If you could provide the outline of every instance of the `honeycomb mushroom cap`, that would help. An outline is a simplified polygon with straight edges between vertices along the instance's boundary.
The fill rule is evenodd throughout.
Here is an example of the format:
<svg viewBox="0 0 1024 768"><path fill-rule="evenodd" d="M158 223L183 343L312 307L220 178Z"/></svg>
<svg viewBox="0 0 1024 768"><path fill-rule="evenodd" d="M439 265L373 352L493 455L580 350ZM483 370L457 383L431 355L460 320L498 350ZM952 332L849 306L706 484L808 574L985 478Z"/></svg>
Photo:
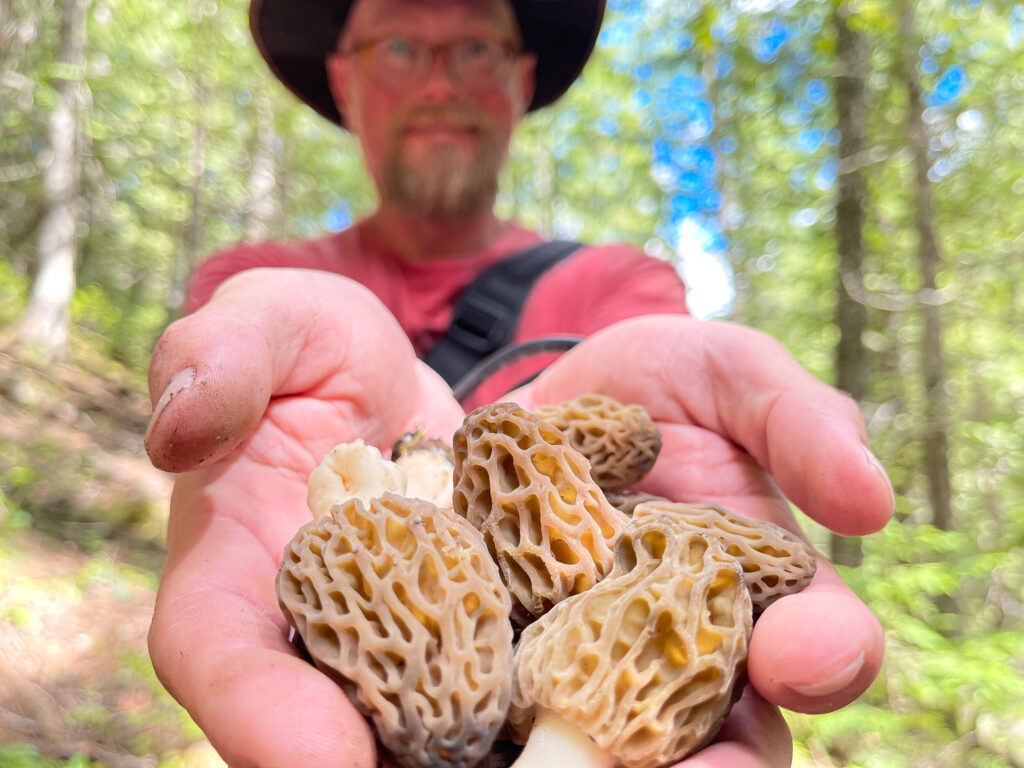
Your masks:
<svg viewBox="0 0 1024 768"><path fill-rule="evenodd" d="M614 568L607 578L587 592L567 599L522 632L515 656L515 686L510 720L522 735L536 707L555 712L575 725L627 768L648 768L677 760L699 748L716 733L745 681L745 662L752 623L750 597L743 585L741 568L716 539L678 528L669 518L651 518L630 523L617 544Z"/></svg>
<svg viewBox="0 0 1024 768"><path fill-rule="evenodd" d="M632 517L637 520L660 516L669 516L680 525L719 539L728 553L739 561L744 571L744 579L751 594L754 613L759 614L781 597L800 591L810 583L816 571L816 558L813 549L795 534L770 522L742 517L714 504L685 504L662 500L650 500L635 506Z"/></svg>
<svg viewBox="0 0 1024 768"><path fill-rule="evenodd" d="M510 600L480 535L463 518L425 501L386 494L366 507L355 498L303 526L286 548L276 583L281 610L302 638L316 666L336 680L364 715L372 719L380 742L400 766L475 766L488 752L505 720L511 689L512 629L509 619Z"/></svg>
<svg viewBox="0 0 1024 768"><path fill-rule="evenodd" d="M499 403L479 408L469 414L454 436L455 471L454 510L481 531L513 599L513 620L522 627L568 596L585 591L602 579L612 567L614 542L629 518L611 506L589 475L589 462L569 442L564 433L513 403Z"/></svg>
<svg viewBox="0 0 1024 768"><path fill-rule="evenodd" d="M610 504L615 507L628 516L632 516L636 507L641 504L656 501L669 501L667 498L660 496L640 491L627 491L625 492L618 492L606 493L606 497Z"/></svg>
<svg viewBox="0 0 1024 768"><path fill-rule="evenodd" d="M591 477L605 492L617 492L632 486L648 473L654 465L662 445L660 433L647 411L638 404L625 405L610 397L598 394L587 394L566 402L536 407L532 412L565 433L571 442L591 463Z"/></svg>
<svg viewBox="0 0 1024 768"><path fill-rule="evenodd" d="M496 741L491 751L475 764L474 768L510 768L522 751L522 747L510 741ZM377 768L407 768L385 750L379 750Z"/></svg>

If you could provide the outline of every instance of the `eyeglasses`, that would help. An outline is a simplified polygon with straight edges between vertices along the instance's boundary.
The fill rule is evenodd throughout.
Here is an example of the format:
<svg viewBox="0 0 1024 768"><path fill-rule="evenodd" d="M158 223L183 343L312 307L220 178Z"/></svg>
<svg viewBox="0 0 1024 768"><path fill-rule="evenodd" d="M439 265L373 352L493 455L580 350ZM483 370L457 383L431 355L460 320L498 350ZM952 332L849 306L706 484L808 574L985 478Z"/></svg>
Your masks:
<svg viewBox="0 0 1024 768"><path fill-rule="evenodd" d="M362 62L374 79L391 90L406 91L422 85L429 78L438 54L443 54L447 73L452 83L471 92L482 92L500 85L507 80L512 60L520 53L519 48L512 43L471 38L435 45L420 40L398 37L390 37L356 43L340 53L345 56L359 55Z"/></svg>

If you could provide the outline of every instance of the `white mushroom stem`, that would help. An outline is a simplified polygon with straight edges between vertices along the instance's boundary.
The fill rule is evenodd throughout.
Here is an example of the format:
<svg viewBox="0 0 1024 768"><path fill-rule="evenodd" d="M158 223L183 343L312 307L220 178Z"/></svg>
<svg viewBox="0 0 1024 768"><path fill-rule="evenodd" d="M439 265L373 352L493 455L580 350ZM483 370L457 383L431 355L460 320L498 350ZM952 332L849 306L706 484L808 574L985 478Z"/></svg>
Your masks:
<svg viewBox="0 0 1024 768"><path fill-rule="evenodd" d="M407 481L406 496L420 498L444 508L452 509L453 479L453 465L444 454L433 450L415 449L396 458L394 462L405 474Z"/></svg>
<svg viewBox="0 0 1024 768"><path fill-rule="evenodd" d="M307 503L315 519L327 515L335 505L339 505L352 498L360 499L366 507L371 499L381 497L385 492L405 493L407 482L404 472L392 462L384 459L378 449L358 440L337 445L325 456L318 467L311 473L308 484Z"/></svg>
<svg viewBox="0 0 1024 768"><path fill-rule="evenodd" d="M614 768L617 764L616 759L602 749L581 729L552 710L538 707L533 726L523 751L511 768Z"/></svg>

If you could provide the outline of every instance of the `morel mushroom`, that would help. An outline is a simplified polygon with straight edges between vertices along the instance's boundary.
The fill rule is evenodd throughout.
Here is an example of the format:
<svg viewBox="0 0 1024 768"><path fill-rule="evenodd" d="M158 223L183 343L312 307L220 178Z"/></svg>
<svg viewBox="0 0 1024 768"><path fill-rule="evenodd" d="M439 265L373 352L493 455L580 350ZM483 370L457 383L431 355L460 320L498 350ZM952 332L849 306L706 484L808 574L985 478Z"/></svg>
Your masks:
<svg viewBox="0 0 1024 768"><path fill-rule="evenodd" d="M388 491L404 494L406 490L406 477L402 470L393 463L384 459L378 449L358 439L352 442L339 444L332 449L310 475L308 483L307 503L315 518L327 515L334 506L353 498L360 499L364 504Z"/></svg>
<svg viewBox="0 0 1024 768"><path fill-rule="evenodd" d="M454 509L482 532L513 599L513 620L522 627L565 598L587 590L602 579L612 567L614 542L629 519L609 504L589 474L589 462L570 443L562 432L514 403L502 403L481 407L469 414L454 436L455 472Z"/></svg>
<svg viewBox="0 0 1024 768"><path fill-rule="evenodd" d="M638 404L624 405L610 397L598 394L587 394L566 402L536 407L533 413L563 431L572 443L591 463L591 477L604 492L618 492L632 486L648 473L653 466L661 449L661 435L647 411Z"/></svg>
<svg viewBox="0 0 1024 768"><path fill-rule="evenodd" d="M758 615L779 598L800 591L809 584L816 571L816 560L814 552L809 545L788 530L767 521L744 518L714 504L685 504L662 500L648 500L633 508L633 518L639 520L659 516L669 516L681 526L717 538L724 545L726 552L738 560L744 570L744 580L751 594L754 613Z"/></svg>
<svg viewBox="0 0 1024 768"><path fill-rule="evenodd" d="M617 543L614 568L605 579L587 592L568 598L523 631L515 656L515 685L510 721L521 734L533 719L527 745L514 768L566 765L583 768L621 764L630 768L652 768L681 758L704 745L717 731L741 691L752 620L749 594L743 585L741 568L717 540L679 528L667 517L631 522ZM576 754L549 754L545 744L564 745L566 741L578 744Z"/></svg>
<svg viewBox="0 0 1024 768"><path fill-rule="evenodd" d="M627 491L619 493L606 493L606 497L610 504L618 509L628 516L632 516L636 507L641 504L654 501L670 501L664 497L640 491Z"/></svg>
<svg viewBox="0 0 1024 768"><path fill-rule="evenodd" d="M423 766L468 768L484 758L505 720L511 692L512 630L509 618L510 600L478 531L456 514L421 500L387 494L370 502L369 509L355 498L333 508L330 514L303 525L286 549L277 579L278 600L285 617L296 628L316 666L337 681L360 711L372 720L379 739L393 761L408 768Z"/></svg>

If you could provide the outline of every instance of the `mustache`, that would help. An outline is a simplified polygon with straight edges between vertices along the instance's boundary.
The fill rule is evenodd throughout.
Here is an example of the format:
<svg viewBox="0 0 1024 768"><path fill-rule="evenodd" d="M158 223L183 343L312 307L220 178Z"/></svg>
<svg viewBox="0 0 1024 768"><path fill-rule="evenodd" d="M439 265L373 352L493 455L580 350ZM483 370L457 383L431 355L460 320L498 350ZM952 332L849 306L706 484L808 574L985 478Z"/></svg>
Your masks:
<svg viewBox="0 0 1024 768"><path fill-rule="evenodd" d="M466 105L448 105L437 107L427 107L421 106L410 109L400 122L403 127L420 122L442 121L460 127L478 128L489 129L495 125L495 120L484 111Z"/></svg>

